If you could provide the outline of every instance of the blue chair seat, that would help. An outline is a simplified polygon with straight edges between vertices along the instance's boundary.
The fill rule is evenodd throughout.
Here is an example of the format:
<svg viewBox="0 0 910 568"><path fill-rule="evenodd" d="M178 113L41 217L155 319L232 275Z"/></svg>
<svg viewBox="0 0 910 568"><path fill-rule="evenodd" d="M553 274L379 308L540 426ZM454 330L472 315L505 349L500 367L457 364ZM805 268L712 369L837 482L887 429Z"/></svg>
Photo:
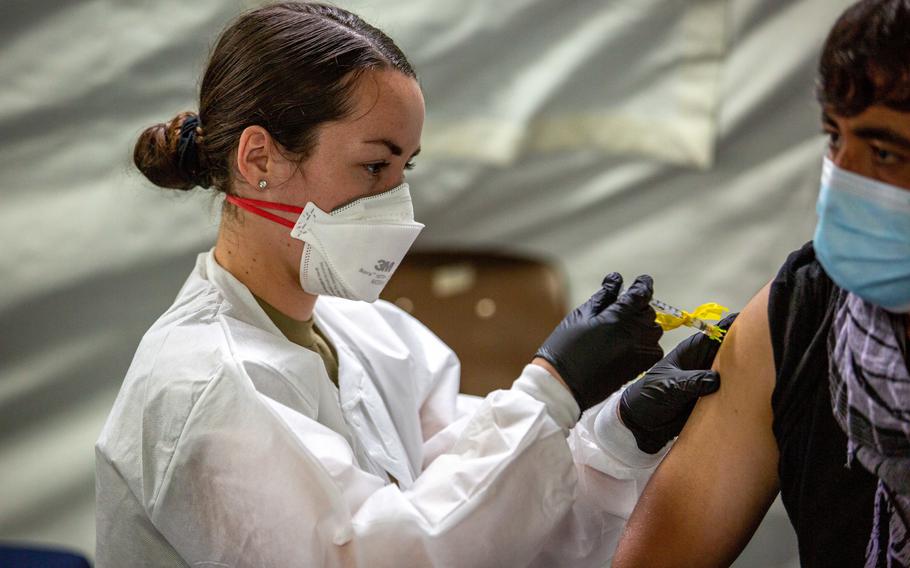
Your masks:
<svg viewBox="0 0 910 568"><path fill-rule="evenodd" d="M91 568L90 564L86 558L75 553L47 548L0 546L0 568Z"/></svg>

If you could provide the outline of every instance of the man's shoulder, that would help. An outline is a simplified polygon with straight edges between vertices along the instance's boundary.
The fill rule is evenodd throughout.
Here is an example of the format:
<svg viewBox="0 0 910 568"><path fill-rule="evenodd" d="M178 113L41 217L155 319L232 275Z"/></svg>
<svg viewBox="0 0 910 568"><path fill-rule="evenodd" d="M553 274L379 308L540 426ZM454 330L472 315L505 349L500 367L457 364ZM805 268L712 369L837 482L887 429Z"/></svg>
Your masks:
<svg viewBox="0 0 910 568"><path fill-rule="evenodd" d="M833 283L818 260L815 251L813 242L809 241L800 248L790 254L779 270L772 284L772 295L775 291L786 292L797 288L808 291L830 293Z"/></svg>
<svg viewBox="0 0 910 568"><path fill-rule="evenodd" d="M827 341L831 325L832 307L840 289L835 285L817 259L811 242L791 254L781 268L770 289L768 304L768 319L775 366L775 389L771 400L775 417L774 430L779 440L791 434L809 414L807 407L816 399L819 389L827 389Z"/></svg>
<svg viewBox="0 0 910 568"><path fill-rule="evenodd" d="M833 298L838 289L817 259L812 241L791 253L778 272L770 287L768 302L768 316L776 360L778 351L785 348L793 349L795 342L809 341L824 324Z"/></svg>

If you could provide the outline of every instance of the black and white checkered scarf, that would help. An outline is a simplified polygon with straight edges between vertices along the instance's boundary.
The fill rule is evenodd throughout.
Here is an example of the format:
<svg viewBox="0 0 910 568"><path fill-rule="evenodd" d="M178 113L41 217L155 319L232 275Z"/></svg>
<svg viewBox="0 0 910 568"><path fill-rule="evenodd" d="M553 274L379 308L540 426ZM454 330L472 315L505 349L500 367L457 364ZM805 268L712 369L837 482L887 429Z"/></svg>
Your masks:
<svg viewBox="0 0 910 568"><path fill-rule="evenodd" d="M830 368L830 392L834 416L848 438L848 465L855 460L880 479L876 494L873 528L866 554L866 567L910 568L910 431L910 372L908 372L904 316L893 314L852 294L844 292L839 299L829 340Z"/></svg>

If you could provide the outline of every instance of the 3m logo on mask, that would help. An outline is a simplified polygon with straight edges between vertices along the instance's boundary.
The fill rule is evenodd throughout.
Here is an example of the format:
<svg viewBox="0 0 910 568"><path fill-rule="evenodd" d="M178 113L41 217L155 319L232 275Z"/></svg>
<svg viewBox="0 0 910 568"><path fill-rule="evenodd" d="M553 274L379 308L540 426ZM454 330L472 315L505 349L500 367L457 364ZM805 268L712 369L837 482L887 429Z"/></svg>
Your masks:
<svg viewBox="0 0 910 568"><path fill-rule="evenodd" d="M396 263L391 261L385 260L379 260L374 267L375 270L379 272L390 273L394 268Z"/></svg>

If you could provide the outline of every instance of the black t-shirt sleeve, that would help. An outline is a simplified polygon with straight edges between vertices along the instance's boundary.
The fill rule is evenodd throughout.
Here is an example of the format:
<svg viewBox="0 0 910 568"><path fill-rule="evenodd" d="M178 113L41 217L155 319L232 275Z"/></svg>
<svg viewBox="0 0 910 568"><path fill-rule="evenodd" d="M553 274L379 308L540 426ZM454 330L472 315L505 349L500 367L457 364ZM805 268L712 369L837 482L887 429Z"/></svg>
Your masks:
<svg viewBox="0 0 910 568"><path fill-rule="evenodd" d="M826 343L830 320L832 298L837 289L816 259L813 246L811 241L790 255L773 281L769 292L768 312L771 340L776 372L776 385L772 397L775 436L780 440L805 408L815 386L808 381L794 379L807 375L816 375L822 366L826 377L827 371Z"/></svg>
<svg viewBox="0 0 910 568"><path fill-rule="evenodd" d="M779 452L778 469L782 500L798 536L801 566L809 568L836 566L862 566L871 527L876 479L861 467L847 468L847 439L832 415L830 399L828 341L836 306L842 291L829 278L817 260L811 242L790 255L770 287L768 307L771 340L776 370L776 384L772 395L773 429Z"/></svg>

